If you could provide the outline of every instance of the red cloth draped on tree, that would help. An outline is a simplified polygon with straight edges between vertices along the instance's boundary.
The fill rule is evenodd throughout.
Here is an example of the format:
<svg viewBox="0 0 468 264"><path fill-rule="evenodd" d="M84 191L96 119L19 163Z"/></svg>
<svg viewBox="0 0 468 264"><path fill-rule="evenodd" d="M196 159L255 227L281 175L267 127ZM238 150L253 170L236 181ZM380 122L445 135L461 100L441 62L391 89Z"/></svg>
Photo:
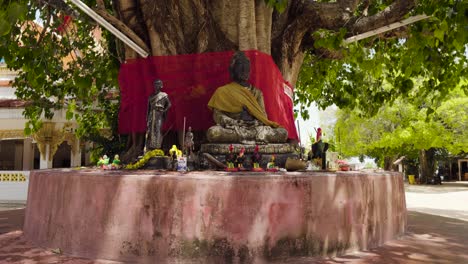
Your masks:
<svg viewBox="0 0 468 264"><path fill-rule="evenodd" d="M214 124L211 111L206 105L217 88L230 82L228 69L233 51L169 56L155 56L142 59L131 60L121 65L119 75L121 102L119 114L119 133L126 134L133 132L146 132L146 122L147 100L154 90L153 83L155 79L162 79L164 86L163 91L169 95L172 105L168 112L167 118L164 125L163 130L182 130L184 117L186 117L186 127L191 126L193 130L206 130ZM250 83L263 92L266 110L269 119L278 123L287 129L291 139L298 139L293 114L292 89L284 80L279 70L270 55L257 51L245 51L246 55L251 59L251 74Z"/></svg>

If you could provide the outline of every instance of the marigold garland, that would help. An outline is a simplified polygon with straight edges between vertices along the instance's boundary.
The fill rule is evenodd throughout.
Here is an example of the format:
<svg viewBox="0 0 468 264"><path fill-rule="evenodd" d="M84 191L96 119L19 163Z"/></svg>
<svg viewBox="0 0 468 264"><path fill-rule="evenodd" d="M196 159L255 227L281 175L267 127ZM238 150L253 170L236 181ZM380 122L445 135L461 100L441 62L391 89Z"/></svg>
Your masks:
<svg viewBox="0 0 468 264"><path fill-rule="evenodd" d="M142 167L147 163L149 159L158 156L164 156L164 152L160 149L156 149L146 152L142 158L136 162L132 164L127 164L129 165L125 166L125 169L129 169L131 170L138 169Z"/></svg>

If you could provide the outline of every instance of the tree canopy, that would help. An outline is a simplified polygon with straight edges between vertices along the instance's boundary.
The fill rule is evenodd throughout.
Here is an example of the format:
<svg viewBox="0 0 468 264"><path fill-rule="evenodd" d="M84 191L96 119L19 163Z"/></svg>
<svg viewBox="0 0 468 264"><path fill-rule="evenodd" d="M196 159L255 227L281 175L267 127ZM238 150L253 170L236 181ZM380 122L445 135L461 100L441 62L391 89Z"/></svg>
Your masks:
<svg viewBox="0 0 468 264"><path fill-rule="evenodd" d="M96 25L86 20L82 21L77 20L69 30L63 30L67 23L67 17L51 6L32 1L2 1L0 15L0 57L3 57L8 67L19 72L13 84L18 98L31 102L25 109L24 116L29 120L25 129L26 135L36 130L41 126L41 118L52 118L55 109L67 109L66 119L76 119L79 124L78 131L79 135L98 136L100 129L115 126L118 105L110 99L112 91L117 87L117 80L118 64L112 52L112 43L105 40L112 37L104 30L101 42L95 39Z"/></svg>
<svg viewBox="0 0 468 264"><path fill-rule="evenodd" d="M361 114L370 116L376 113L383 104L392 102L398 98L403 97L407 100L415 103L421 98L430 98L433 102L428 110L430 114L435 108L467 75L467 56L468 30L466 26L468 19L468 1L419 1L418 5L409 13L414 15L424 13L432 16L428 19L400 29L396 30L347 45L343 45L343 39L346 35L346 30L338 31L319 30L313 33L323 37L314 43L315 48L324 48L335 55L327 57L309 51L302 67L298 83L297 101L307 105L314 101L321 109L334 104L341 108L352 109ZM378 12L379 9L386 8L385 1L373 1L372 12ZM465 82L460 88L467 94L468 87Z"/></svg>
<svg viewBox="0 0 468 264"><path fill-rule="evenodd" d="M334 104L343 109L353 109L363 116L377 113L381 105L403 97L412 102L426 97L432 100L427 112L434 112L449 92L467 73L466 45L468 38L468 1L450 0L360 0L314 1L285 0L247 1L214 1L210 3L195 0L175 1L117 0L113 1L87 0L86 4L103 14L129 36L134 36L152 55L192 53L238 49L257 49L271 54L286 79L295 85L298 69L303 65L296 86L295 102L307 105L315 101L321 108ZM14 83L18 98L32 102L25 109L24 116L30 120L26 129L27 133L39 129L41 117L51 118L54 109L67 108L67 118L78 120L80 135L98 134L99 128L115 125L118 104L108 96L117 85L118 63L137 55L106 31L102 30L103 37L96 43L95 33L97 26L95 22L62 0L1 0L0 5L0 55L9 67L20 72ZM344 39L417 14L427 14L429 19L351 44L344 44ZM239 23L229 23L230 16L238 18ZM69 17L73 18L73 26L66 28ZM43 22L41 27L34 22L38 17ZM459 88L466 93L466 83ZM422 83L418 87L415 80ZM151 10L161 15L154 15Z"/></svg>
<svg viewBox="0 0 468 264"><path fill-rule="evenodd" d="M421 99L416 105L403 98L397 99L393 105L387 104L381 107L377 114L370 118L360 116L357 112L346 110L340 112L335 128L335 133L340 140L339 149L347 156L370 156L383 161L385 157L397 157L405 155L409 158L417 158L420 150L428 150L432 148L444 149L453 155L468 153L468 97L459 87L454 89L436 106L432 105L431 99ZM434 113L429 114L429 109L434 109Z"/></svg>

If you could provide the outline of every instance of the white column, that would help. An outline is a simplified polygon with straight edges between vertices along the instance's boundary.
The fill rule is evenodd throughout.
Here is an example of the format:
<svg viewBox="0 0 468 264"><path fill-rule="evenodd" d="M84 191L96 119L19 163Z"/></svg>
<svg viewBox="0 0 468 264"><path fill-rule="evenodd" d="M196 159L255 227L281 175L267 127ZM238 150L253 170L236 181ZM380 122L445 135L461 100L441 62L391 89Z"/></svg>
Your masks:
<svg viewBox="0 0 468 264"><path fill-rule="evenodd" d="M78 139L73 142L74 146L71 147L72 151L71 152L71 157L70 159L71 163L71 167L80 167L81 165L81 152L80 143L79 139ZM76 151L73 151L74 150Z"/></svg>
<svg viewBox="0 0 468 264"><path fill-rule="evenodd" d="M20 141L15 141L14 154L14 170L23 170L22 166L23 164L23 146Z"/></svg>
<svg viewBox="0 0 468 264"><path fill-rule="evenodd" d="M32 143L32 139L30 138L25 138L23 142L23 170L31 170L33 169L34 159L34 147Z"/></svg>
<svg viewBox="0 0 468 264"><path fill-rule="evenodd" d="M50 156L50 145L48 144L46 144L45 151L44 155L40 155L40 169L48 169L52 168L52 159Z"/></svg>

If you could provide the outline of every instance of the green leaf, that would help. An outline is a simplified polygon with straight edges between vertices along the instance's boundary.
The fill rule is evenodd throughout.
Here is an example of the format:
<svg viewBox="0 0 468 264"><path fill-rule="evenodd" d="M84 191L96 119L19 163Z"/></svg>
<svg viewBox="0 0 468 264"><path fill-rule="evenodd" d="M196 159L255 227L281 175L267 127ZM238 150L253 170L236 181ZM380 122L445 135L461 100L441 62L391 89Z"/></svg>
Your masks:
<svg viewBox="0 0 468 264"><path fill-rule="evenodd" d="M14 23L18 20L24 20L26 17L27 12L27 8L25 5L17 3L18 2L14 2L10 4L8 10L8 15L9 21L12 23Z"/></svg>
<svg viewBox="0 0 468 264"><path fill-rule="evenodd" d="M428 116L434 113L435 110L434 109L430 107L430 108L427 109L427 114Z"/></svg>
<svg viewBox="0 0 468 264"><path fill-rule="evenodd" d="M280 13L284 12L287 6L288 0L265 0L265 3L269 6L273 8Z"/></svg>
<svg viewBox="0 0 468 264"><path fill-rule="evenodd" d="M73 119L74 114L72 113L74 112L68 111L66 113L66 119L69 120Z"/></svg>
<svg viewBox="0 0 468 264"><path fill-rule="evenodd" d="M84 77L77 77L75 80L75 82L78 88L83 89L91 89L92 79L88 76Z"/></svg>
<svg viewBox="0 0 468 264"><path fill-rule="evenodd" d="M443 42L444 40L444 31L439 29L437 29L434 31L434 35L439 41Z"/></svg>
<svg viewBox="0 0 468 264"><path fill-rule="evenodd" d="M24 132L25 135L31 135L32 132L30 127L28 126L29 127L25 127Z"/></svg>
<svg viewBox="0 0 468 264"><path fill-rule="evenodd" d="M11 30L11 26L9 22L2 17L0 17L0 36L2 36L7 35L10 31Z"/></svg>

